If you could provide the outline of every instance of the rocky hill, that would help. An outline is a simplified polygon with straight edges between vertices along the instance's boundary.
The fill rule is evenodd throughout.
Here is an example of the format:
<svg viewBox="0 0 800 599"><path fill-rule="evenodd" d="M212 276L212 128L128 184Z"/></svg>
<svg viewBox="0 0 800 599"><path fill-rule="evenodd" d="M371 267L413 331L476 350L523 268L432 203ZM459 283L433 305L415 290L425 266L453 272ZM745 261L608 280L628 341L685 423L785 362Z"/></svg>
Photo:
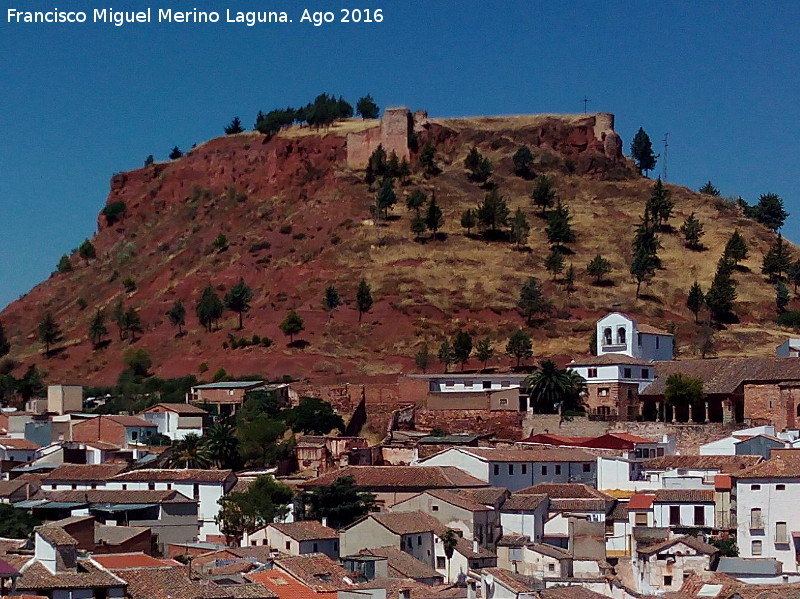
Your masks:
<svg viewBox="0 0 800 599"><path fill-rule="evenodd" d="M224 367L229 373L322 378L392 374L413 369L413 355L424 340L435 351L442 339L465 327L475 338L489 336L501 354L510 334L525 324L514 308L522 282L532 275L541 279L557 307L553 319L531 330L536 358L586 354L594 320L609 310L622 310L658 327L675 326L681 353L690 354L695 325L684 304L688 288L695 279L707 288L728 236L738 228L751 246L750 256L736 274L739 294L736 310L742 322L718 333L718 353L770 354L787 333L774 324L774 289L760 273L761 260L774 235L724 200L668 185L676 206L671 222L676 231L661 235L663 267L638 301L634 297L635 285L628 272L633 231L653 186L619 153L619 138L599 133L595 116L538 116L413 120L415 144L408 152L414 172L407 185L397 186L399 200L389 221L376 223L370 215L375 192L365 184L363 171L348 165L348 147L381 130L376 121L347 121L321 132L295 126L269 139L253 132L212 139L179 159L113 176L107 204L125 202L125 217L111 225L101 213L93 242L98 257L87 261L73 254L71 272L56 273L0 313L21 371L32 362L47 371L49 381L80 381L86 384L113 384L123 367L122 354L131 346L147 349L160 376L176 376ZM542 266L549 251L544 226L529 198L534 183L515 175L511 157L522 144L530 145L535 155L534 170L554 178L559 199L570 207L577 238L567 258L578 274L575 292L568 296ZM527 249L517 252L511 243L466 235L459 222L463 209L475 207L487 191L467 178L462 162L474 144L493 162L495 183L513 210L523 208L532 227ZM221 295L241 277L253 288L254 300L239 333L236 313L227 312L218 329L207 334L193 312L200 290L211 283ZM109 321L110 343L98 350L87 339L88 323L99 308L108 313L119 298L140 312L144 330L134 343L120 339ZM416 188L434 192L446 220L439 239L414 240L404 198ZM48 359L34 331L45 310L53 313L65 337ZM693 211L705 225L704 252L687 251L676 228ZM611 286L594 286L585 272L586 263L599 252L612 261ZM292 308L306 321L300 342L290 347L277 326ZM418 168L418 151L428 140L436 145L441 173L427 179ZM359 325L354 298L361 277L370 282L376 304ZM188 310L186 335L178 336L165 314L176 299L183 299ZM326 286L333 283L345 302L330 321L320 302ZM257 335L273 339L271 347L223 348L231 333L238 337ZM489 365L508 369L512 360L501 355ZM226 250L213 245L220 233L228 240Z"/></svg>

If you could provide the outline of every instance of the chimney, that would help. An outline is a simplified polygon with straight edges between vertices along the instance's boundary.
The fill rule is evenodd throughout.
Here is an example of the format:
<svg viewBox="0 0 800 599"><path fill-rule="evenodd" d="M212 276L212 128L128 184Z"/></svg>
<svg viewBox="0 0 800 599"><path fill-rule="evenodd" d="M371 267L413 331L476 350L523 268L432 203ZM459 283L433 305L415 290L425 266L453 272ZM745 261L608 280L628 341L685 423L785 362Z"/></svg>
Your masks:
<svg viewBox="0 0 800 599"><path fill-rule="evenodd" d="M479 543L477 539L473 539L473 552L477 554L479 553Z"/></svg>
<svg viewBox="0 0 800 599"><path fill-rule="evenodd" d="M327 526L328 522L328 518L327 517L323 517L322 516L321 521L322 526Z"/></svg>

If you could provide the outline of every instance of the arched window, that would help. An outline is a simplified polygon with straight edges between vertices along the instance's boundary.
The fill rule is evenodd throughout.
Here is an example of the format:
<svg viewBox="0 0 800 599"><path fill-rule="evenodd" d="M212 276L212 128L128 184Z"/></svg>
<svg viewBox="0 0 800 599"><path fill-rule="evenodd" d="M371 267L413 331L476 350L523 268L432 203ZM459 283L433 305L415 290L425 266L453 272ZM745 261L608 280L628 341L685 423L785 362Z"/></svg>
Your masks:
<svg viewBox="0 0 800 599"><path fill-rule="evenodd" d="M626 343L626 331L624 327L619 327L617 331L617 343L621 345L625 345Z"/></svg>
<svg viewBox="0 0 800 599"><path fill-rule="evenodd" d="M604 345L612 345L612 329L610 328L605 328L604 330L603 337L603 341Z"/></svg>

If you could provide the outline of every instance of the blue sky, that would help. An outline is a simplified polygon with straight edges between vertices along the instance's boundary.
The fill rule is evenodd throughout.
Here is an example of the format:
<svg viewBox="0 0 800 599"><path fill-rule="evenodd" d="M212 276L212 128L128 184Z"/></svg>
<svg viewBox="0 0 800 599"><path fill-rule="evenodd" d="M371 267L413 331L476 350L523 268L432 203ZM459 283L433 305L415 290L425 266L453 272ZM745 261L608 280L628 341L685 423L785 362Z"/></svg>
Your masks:
<svg viewBox="0 0 800 599"><path fill-rule="evenodd" d="M796 107L800 99L799 46L800 4L793 2L562 2L446 0L363 2L357 5L384 10L381 24L330 24L319 27L298 23L303 9L318 10L357 6L351 3L228 0L154 1L109 3L119 10L158 8L218 10L286 10L295 22L287 25L161 24L8 25L5 1L0 16L0 201L3 227L0 237L0 308L48 276L60 257L95 232L97 214L104 204L112 173L139 167L149 153L163 160L174 144L184 148L221 134L223 126L236 114L250 127L258 110L305 103L324 90L354 100L370 92L381 106L401 104L427 109L431 116L582 111L584 94L590 98L589 110L614 112L626 149L639 125L649 132L658 153L664 133L670 132L669 181L696 188L710 178L725 195L740 195L752 202L765 191L781 194L791 215L783 233L799 242L800 201L795 190L800 134ZM22 10L91 10L105 5L80 0L30 1L16 4Z"/></svg>

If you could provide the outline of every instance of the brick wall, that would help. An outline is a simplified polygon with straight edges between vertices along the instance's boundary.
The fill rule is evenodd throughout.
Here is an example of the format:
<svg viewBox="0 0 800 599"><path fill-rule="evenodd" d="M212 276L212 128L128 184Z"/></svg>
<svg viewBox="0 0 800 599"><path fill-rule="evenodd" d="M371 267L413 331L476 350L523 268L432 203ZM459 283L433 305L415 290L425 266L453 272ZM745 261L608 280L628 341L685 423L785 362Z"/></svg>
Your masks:
<svg viewBox="0 0 800 599"><path fill-rule="evenodd" d="M618 416L624 419L635 419L639 413L639 405L638 384L634 383L612 382L614 383L588 383L587 388L588 393L586 401L587 410L592 414L601 414Z"/></svg>
<svg viewBox="0 0 800 599"><path fill-rule="evenodd" d="M347 165L352 168L364 168L367 164L370 156L378 146L382 145L388 156L394 151L400 161L404 158L409 161L410 156L408 141L410 114L406 107L386 109L378 126L358 132L348 133L347 138Z"/></svg>
<svg viewBox="0 0 800 599"><path fill-rule="evenodd" d="M781 394L780 384L744 384L744 419L756 425L764 423L773 423L778 431L785 429L788 425L787 412L790 407L786 405L790 397L789 393Z"/></svg>

